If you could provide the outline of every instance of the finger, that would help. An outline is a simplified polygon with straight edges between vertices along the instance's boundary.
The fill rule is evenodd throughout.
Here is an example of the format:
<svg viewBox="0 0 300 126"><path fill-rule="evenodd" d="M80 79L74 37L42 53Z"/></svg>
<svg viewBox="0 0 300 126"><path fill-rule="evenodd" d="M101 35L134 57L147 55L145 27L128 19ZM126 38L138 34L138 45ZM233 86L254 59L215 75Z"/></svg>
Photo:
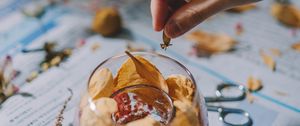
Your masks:
<svg viewBox="0 0 300 126"><path fill-rule="evenodd" d="M216 13L226 8L225 3L223 0L194 0L186 4L174 12L174 14L170 17L165 26L164 29L165 32L168 37L173 38L177 37L183 34L197 25L207 18Z"/></svg>
<svg viewBox="0 0 300 126"><path fill-rule="evenodd" d="M151 7L152 20L152 24L155 31L160 31L162 30L169 15L168 5L166 0L151 0L151 5L150 9Z"/></svg>

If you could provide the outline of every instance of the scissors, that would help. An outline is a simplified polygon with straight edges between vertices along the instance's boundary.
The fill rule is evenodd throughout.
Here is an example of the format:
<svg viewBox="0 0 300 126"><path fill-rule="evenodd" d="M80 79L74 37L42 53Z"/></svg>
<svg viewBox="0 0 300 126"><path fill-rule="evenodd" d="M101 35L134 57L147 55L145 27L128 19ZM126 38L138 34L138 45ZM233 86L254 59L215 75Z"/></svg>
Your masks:
<svg viewBox="0 0 300 126"><path fill-rule="evenodd" d="M248 112L245 111L241 109L231 108L224 107L220 106L214 106L209 104L209 103L224 102L242 101L243 100L246 98L246 94L247 90L245 86L228 83L223 83L219 85L218 84L216 91L216 96L214 97L205 97L206 104L208 111L212 111L220 113L219 114L219 120L221 120L225 125L230 126L250 126L254 123L253 122ZM241 124L236 124L232 122L226 120L225 117L231 114L233 114L245 117L247 120L247 121ZM239 94L235 96L224 96L224 94L222 92L223 88L224 90L226 88L235 88L242 92Z"/></svg>

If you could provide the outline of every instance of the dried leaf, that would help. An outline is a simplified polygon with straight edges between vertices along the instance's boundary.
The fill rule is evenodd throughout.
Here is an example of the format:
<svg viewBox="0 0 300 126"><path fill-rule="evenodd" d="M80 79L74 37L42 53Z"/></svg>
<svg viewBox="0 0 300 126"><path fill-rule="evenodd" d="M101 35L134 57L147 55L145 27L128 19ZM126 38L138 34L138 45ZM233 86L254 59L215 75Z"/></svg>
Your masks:
<svg viewBox="0 0 300 126"><path fill-rule="evenodd" d="M109 8L103 8L97 12L93 20L92 26L92 30L99 33L104 36L111 36L115 35L120 32L122 28L121 17L117 9L112 7L107 7Z"/></svg>
<svg viewBox="0 0 300 126"><path fill-rule="evenodd" d="M247 86L248 90L252 92L260 90L263 86L262 87L262 83L261 80L258 79L251 76L250 76L247 81Z"/></svg>
<svg viewBox="0 0 300 126"><path fill-rule="evenodd" d="M181 101L174 101L174 106L177 108L175 117L174 118L171 123L171 126L199 126L199 122L198 118L197 113L192 105L192 103L187 100L183 101L185 102Z"/></svg>
<svg viewBox="0 0 300 126"><path fill-rule="evenodd" d="M284 24L291 27L295 27L299 28L300 26L300 13L299 9L295 6L291 4L286 4L274 3L271 8L271 14L279 21L283 24Z"/></svg>
<svg viewBox="0 0 300 126"><path fill-rule="evenodd" d="M227 35L223 34L215 34L204 32L199 30L194 32L193 32L188 35L187 34L187 39L191 40L196 42L196 48L198 52L203 53L208 55L220 53L227 52L233 49L233 48L237 43L234 39Z"/></svg>
<svg viewBox="0 0 300 126"><path fill-rule="evenodd" d="M232 8L227 10L229 12L240 13L248 11L256 8L257 6L254 4L245 4L247 5L243 5Z"/></svg>
<svg viewBox="0 0 300 126"><path fill-rule="evenodd" d="M113 82L113 78L112 74L110 70L106 68L102 68L104 69L97 70L92 76L90 80L88 89L89 93L93 100L95 100L101 97L109 97L112 93L115 86Z"/></svg>
<svg viewBox="0 0 300 126"><path fill-rule="evenodd" d="M275 71L276 67L276 63L274 59L269 55L265 54L262 50L260 54L261 54L261 57L264 63L265 64L269 67L268 68L272 70L273 71Z"/></svg>
<svg viewBox="0 0 300 126"><path fill-rule="evenodd" d="M170 75L166 80L166 81L168 85L169 91L169 95L174 99L179 99L181 97L181 96L185 98L191 101L193 98L195 91L195 87L192 81L185 76L183 75ZM177 95L182 95L180 96Z"/></svg>
<svg viewBox="0 0 300 126"><path fill-rule="evenodd" d="M277 56L278 56L278 57L282 55L281 51L279 49L275 48L271 48L270 50L272 54L272 55Z"/></svg>
<svg viewBox="0 0 300 126"><path fill-rule="evenodd" d="M300 42L296 43L294 43L291 47L292 49L298 52L300 52Z"/></svg>
<svg viewBox="0 0 300 126"><path fill-rule="evenodd" d="M157 68L152 64L148 61L142 57L138 56L134 56L132 55L128 52L125 53L131 58L127 60L121 67L116 78L118 83L117 84L117 89L119 89L127 86L139 84L148 84L159 88L165 91L166 92L168 92L168 89L167 84L164 78Z"/></svg>
<svg viewBox="0 0 300 126"><path fill-rule="evenodd" d="M111 114L117 111L117 104L115 100L110 98L100 98L94 102L96 107L95 110L92 110L90 106L85 106L82 111L82 113L80 117L80 126L114 126L113 121L111 117Z"/></svg>
<svg viewBox="0 0 300 126"><path fill-rule="evenodd" d="M154 120L152 117L149 116L145 117L145 118L134 121L127 124L125 125L128 126L160 126L160 123Z"/></svg>

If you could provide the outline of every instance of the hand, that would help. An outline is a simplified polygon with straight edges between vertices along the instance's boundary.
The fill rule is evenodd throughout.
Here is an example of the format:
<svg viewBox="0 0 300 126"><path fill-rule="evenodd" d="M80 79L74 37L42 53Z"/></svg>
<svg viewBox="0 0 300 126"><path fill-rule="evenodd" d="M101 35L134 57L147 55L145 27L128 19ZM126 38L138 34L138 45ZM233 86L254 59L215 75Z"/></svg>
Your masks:
<svg viewBox="0 0 300 126"><path fill-rule="evenodd" d="M160 31L164 29L165 34L169 37L172 38L178 37L191 29L200 23L207 18L216 13L229 8L240 5L259 1L261 0L193 0L189 2L187 2L184 0L151 0L151 10L153 21L153 27L155 31Z"/></svg>

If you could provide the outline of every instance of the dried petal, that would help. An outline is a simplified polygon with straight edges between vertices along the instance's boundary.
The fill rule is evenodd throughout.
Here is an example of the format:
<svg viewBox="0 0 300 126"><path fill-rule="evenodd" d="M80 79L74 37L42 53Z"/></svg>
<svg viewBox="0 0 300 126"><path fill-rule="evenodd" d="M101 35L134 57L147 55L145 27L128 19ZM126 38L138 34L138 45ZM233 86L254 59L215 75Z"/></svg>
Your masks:
<svg viewBox="0 0 300 126"><path fill-rule="evenodd" d="M266 54L262 51L261 52L261 57L265 65L266 64L268 67L269 68L273 71L275 71L276 67L276 63L271 56Z"/></svg>
<svg viewBox="0 0 300 126"><path fill-rule="evenodd" d="M93 100L95 100L101 97L109 97L112 93L115 86L113 83L113 78L112 74L110 70L106 68L102 68L104 69L97 70L92 76L90 80L88 89L89 93Z"/></svg>
<svg viewBox="0 0 300 126"><path fill-rule="evenodd" d="M279 21L283 24L284 24L291 27L300 27L300 13L299 9L295 6L291 4L286 4L274 3L271 8L271 14Z"/></svg>
<svg viewBox="0 0 300 126"><path fill-rule="evenodd" d="M239 6L226 10L229 12L240 13L254 9L257 7L255 4L249 4L245 5Z"/></svg>
<svg viewBox="0 0 300 126"><path fill-rule="evenodd" d="M181 75L170 75L166 80L168 85L169 91L169 95L174 99L180 99L178 98L183 97L191 101L193 98L195 90L195 87L191 80L186 77L187 76ZM177 96L180 95L182 96Z"/></svg>
<svg viewBox="0 0 300 126"><path fill-rule="evenodd" d="M152 118L149 116L145 117L145 118L134 121L127 124L125 125L128 126L160 126L160 123L156 121Z"/></svg>
<svg viewBox="0 0 300 126"><path fill-rule="evenodd" d="M292 49L298 52L300 52L300 42L296 43L294 43L291 47Z"/></svg>
<svg viewBox="0 0 300 126"><path fill-rule="evenodd" d="M261 80L258 79L251 76L250 76L247 81L247 87L250 92L251 90L251 92L260 90L262 87L262 85Z"/></svg>
<svg viewBox="0 0 300 126"><path fill-rule="evenodd" d="M196 42L196 50L197 48L198 52L203 53L207 55L215 54L220 53L227 52L233 49L233 48L237 43L234 39L227 35L223 34L215 34L204 32L199 30L194 32L193 32L188 35L187 34L187 39L191 40Z"/></svg>
<svg viewBox="0 0 300 126"><path fill-rule="evenodd" d="M166 92L168 92L168 89L167 84L164 78L157 68L152 64L148 61L142 57L138 56L134 56L132 55L128 52L126 52L130 57L122 66L118 72L118 74L116 78L118 83L117 84L117 89L119 89L127 86L139 84L148 84L159 88L165 91Z"/></svg>

